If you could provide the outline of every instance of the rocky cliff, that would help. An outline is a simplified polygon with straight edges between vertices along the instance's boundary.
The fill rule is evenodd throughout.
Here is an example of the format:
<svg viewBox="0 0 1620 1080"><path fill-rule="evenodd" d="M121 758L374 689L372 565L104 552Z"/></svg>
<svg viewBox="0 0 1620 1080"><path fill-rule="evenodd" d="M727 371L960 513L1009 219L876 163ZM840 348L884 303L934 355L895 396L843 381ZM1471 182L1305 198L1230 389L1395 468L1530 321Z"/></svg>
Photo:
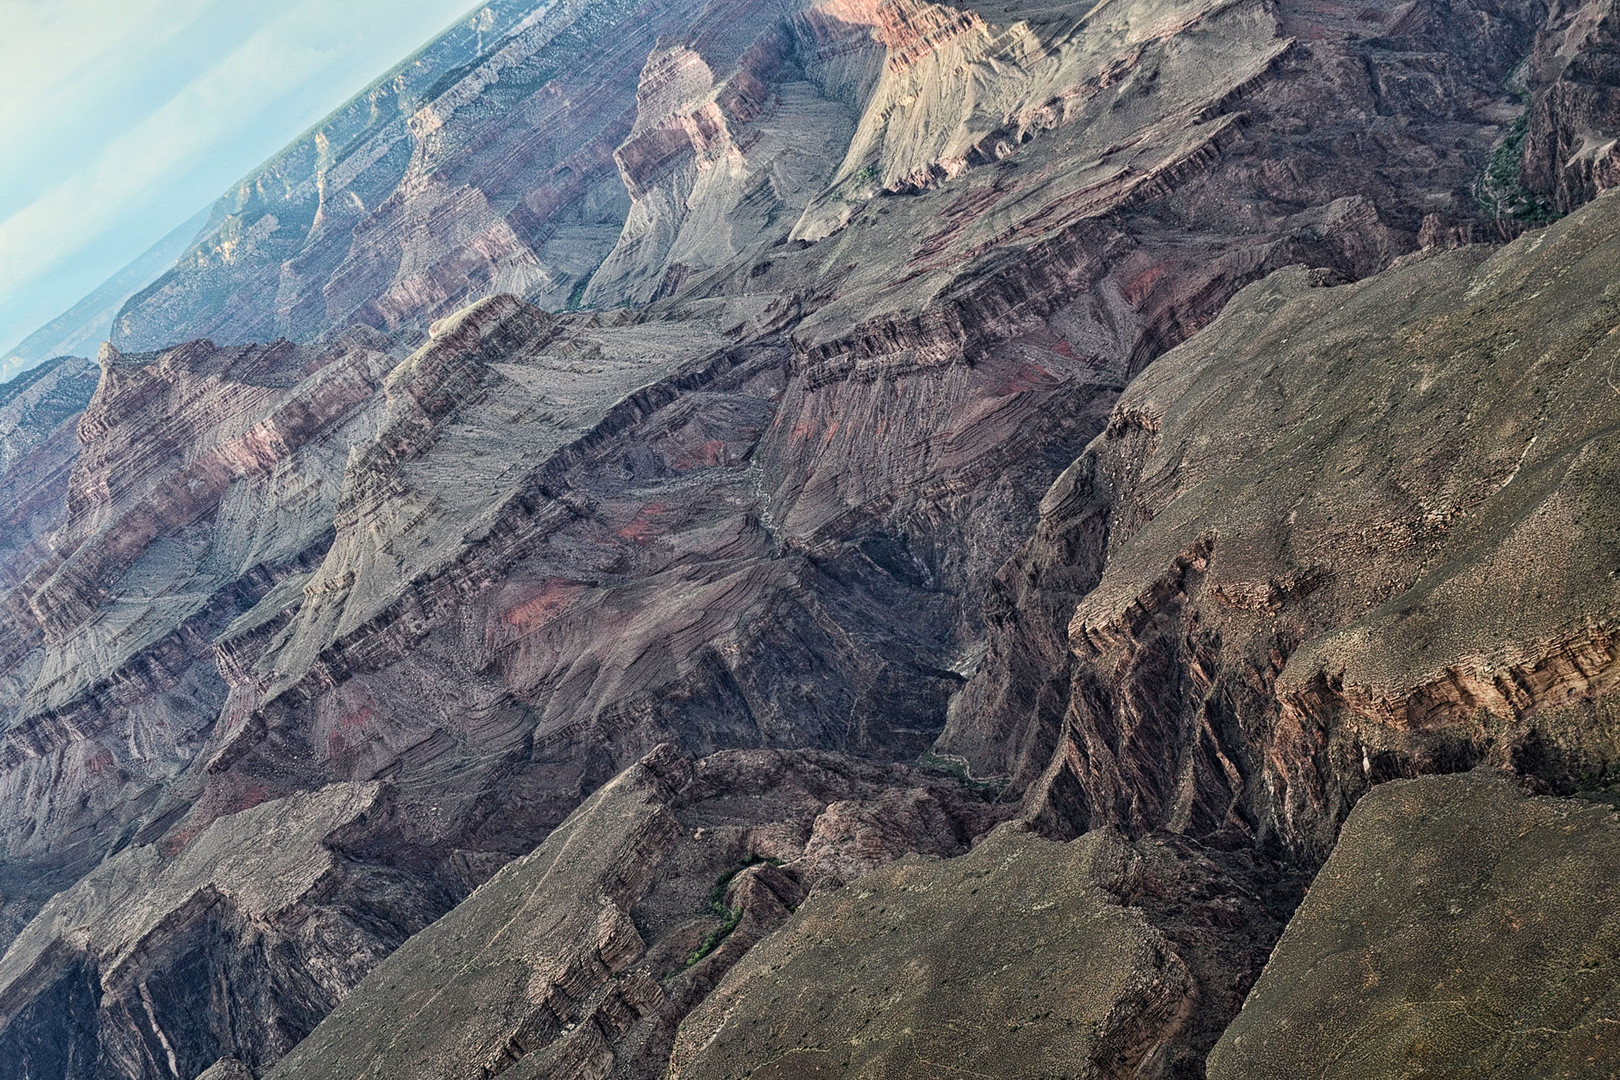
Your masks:
<svg viewBox="0 0 1620 1080"><path fill-rule="evenodd" d="M1581 4L1555 4L1520 77L1530 101L1526 115L1510 133L1498 155L1511 179L1515 179L1530 198L1519 203L1531 217L1543 217L1549 212L1567 212L1620 183L1615 139L1620 138L1620 53L1617 49L1615 7L1606 3ZM1519 169L1519 177L1510 177L1514 167Z"/></svg>
<svg viewBox="0 0 1620 1080"><path fill-rule="evenodd" d="M1060 6L945 8L916 0L779 6L739 0L702 9L684 4L492 4L476 19L483 51L464 62L470 29L460 27L282 155L216 210L217 225L174 271L129 302L113 332L120 349L149 349L204 335L225 344L314 335L356 323L418 341L432 320L480 298L507 291L547 308L639 302L697 287L758 294L826 279L843 293L902 288L885 307L916 311L940 270L1054 233L1059 227L1189 188L1168 212L1180 234L1246 235L1287 233L1333 247L1336 215L1282 219L1357 196L1407 239L1360 234L1341 258L1363 272L1414 236L1425 213L1462 224L1475 214L1466 192L1500 129L1521 111L1502 81L1531 46L1545 10L1537 4L1390 8L1327 4L1133 3L1089 12ZM819 241L840 228L849 234L785 276L750 278L780 241ZM909 251L868 251L852 240L869 232L926 242ZM872 201L881 193L927 194L949 180L950 196ZM1222 166L1227 181L1208 187L1202 174ZM833 326L849 323L848 308L832 308Z"/></svg>
<svg viewBox="0 0 1620 1080"><path fill-rule="evenodd" d="M1001 574L990 657L960 699L943 743L983 772L1009 771L1033 821L1062 836L1107 823L1211 836L1234 831L1310 864L1326 855L1351 804L1372 785L1399 777L1498 764L1565 788L1608 775L1617 756L1614 702L1617 529L1609 499L1617 409L1611 288L1620 206L1605 198L1566 220L1496 252L1478 247L1417 257L1374 279L1339 286L1315 272L1291 269L1243 292L1208 330L1154 364L1120 399L1107 430L1048 492L1037 538ZM1042 695L1030 695L1025 665L1050 663Z"/></svg>
<svg viewBox="0 0 1620 1080"><path fill-rule="evenodd" d="M51 557L50 537L63 523L67 513L67 485L81 450L75 424L95 392L99 374L94 363L74 358L62 358L42 364L0 389L0 496L6 509L0 523L0 606L7 629L3 647L10 657L24 658L41 643L40 629L28 604L28 590L19 587ZM63 872L59 866L37 860L17 873L0 872L0 925L8 939L46 898L81 874L85 865ZM30 690L34 672L29 664L13 661L0 685L0 705L10 716Z"/></svg>
<svg viewBox="0 0 1620 1080"><path fill-rule="evenodd" d="M1162 839L1131 842L1107 829L1061 845L1002 827L957 860L906 857L842 890L809 900L784 929L750 951L682 1025L666 1073L672 1078L854 1076L935 1077L944 1069L981 1075L1108 1077L1196 1074L1220 1026L1209 1021L1235 1008L1269 950L1290 896L1243 857L1224 857Z"/></svg>
<svg viewBox="0 0 1620 1080"><path fill-rule="evenodd" d="M804 752L730 751L694 762L666 744L597 791L533 853L509 864L453 912L389 957L317 1031L270 1073L278 1077L335 1077L360 1075L463 1076L471 1069L517 1078L574 1075L637 1077L661 1075L682 1018L754 944L781 925L801 902L915 849L937 856L958 855L999 817L986 796L897 766L878 768L830 755Z"/></svg>
<svg viewBox="0 0 1620 1080"><path fill-rule="evenodd" d="M1613 761L1614 522L1605 500L1617 214L1607 199L1494 251L1529 225L1482 186L1505 160L1540 161L1544 121L1591 126L1559 103L1557 56L1596 55L1575 14L1536 3L1128 0L1092 5L730 0L708 4L491 5L243 184L202 244L126 308L98 367L74 361L0 392L0 478L22 507L1 548L0 885L10 949L0 961L0 1040L41 1076L376 1075L786 1076L785 1049L848 1046L868 1014L814 983L930 923L999 943L1026 973L1057 962L1027 941L1066 941L1048 988L986 1006L996 975L982 954L914 943L923 974L855 967L849 993L936 1013L934 971L973 989L956 1020L996 1017L999 1067L1196 1076L1357 798L1387 779L1494 764L1566 789L1595 781ZM1524 196L1572 209L1592 193L1523 168ZM881 1052L794 1064L842 1076L903 1067ZM826 1024L761 1026L785 994ZM1067 900L1050 915L1032 893L1057 880ZM265 834L275 843L237 865L230 852Z"/></svg>
<svg viewBox="0 0 1620 1080"><path fill-rule="evenodd" d="M331 327L360 324L386 332L425 332L428 322L483 296L512 291L561 307L614 245L628 202L612 156L634 121L638 74L661 36L677 34L697 18L702 7L689 3L494 0L283 152L216 206L211 227L174 269L128 301L113 327L113 342L127 350L152 349L203 336L225 345L314 336Z"/></svg>

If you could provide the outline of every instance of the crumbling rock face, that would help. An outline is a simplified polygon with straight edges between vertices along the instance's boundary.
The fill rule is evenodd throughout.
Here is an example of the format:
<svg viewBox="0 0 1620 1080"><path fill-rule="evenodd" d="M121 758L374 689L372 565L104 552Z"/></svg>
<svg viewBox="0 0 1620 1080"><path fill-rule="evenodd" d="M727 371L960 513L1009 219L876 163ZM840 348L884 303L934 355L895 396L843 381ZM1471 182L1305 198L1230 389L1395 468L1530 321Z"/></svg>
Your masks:
<svg viewBox="0 0 1620 1080"><path fill-rule="evenodd" d="M1612 808L1580 800L1527 797L1507 776L1483 770L1465 775L1389 783L1360 801L1247 1003L1208 1060L1211 1080L1260 1080L1289 1077L1440 1076L1605 1077L1620 1071L1620 941L1616 935L1614 865L1620 854L1620 820Z"/></svg>
<svg viewBox="0 0 1620 1080"><path fill-rule="evenodd" d="M194 1076L223 1055L261 1066L284 1055L357 983L361 975L448 908L456 894L363 861L362 852L392 828L389 791L376 783L340 785L255 807L212 823L171 860L151 845L126 848L46 904L0 960L0 1000L6 1002L0 1049L9 1060L27 1060L33 1077L100 1075L147 1077Z"/></svg>
<svg viewBox="0 0 1620 1080"><path fill-rule="evenodd" d="M1033 528L1041 494L1103 428L1126 381L1201 327L1244 285L1297 262L1321 269L1320 283L1367 276L1449 227L1489 229L1467 194L1514 103L1502 80L1529 48L1542 11L1535 3L1375 5L1142 0L1080 9L839 2L766 7L564 3L524 13L496 4L485 47L428 84L400 83L410 122L348 128L313 160L259 177L213 238L124 312L119 341L300 337L321 345L190 346L142 356L109 354L52 531L7 596L26 632L6 642L0 829L14 877L66 888L111 850L141 850L165 865L243 810L347 784L386 784L401 839L379 839L362 860L428 896L458 896L538 845L598 788L665 742L704 762L742 748L914 760L952 719L944 750L1042 795L1043 826L1065 834L1095 820L1305 841L1355 792L1317 796L1289 750L1287 796L1231 795L1250 758L1181 776L1177 742L1138 769L1149 731L1076 794L1045 767L1077 742L1049 714L1072 700L1066 622L1105 570L1100 538L1128 538L1112 492L1137 485L1130 453L1064 480L1040 526L1049 566L996 603L988 655L979 598ZM827 786L796 848L738 850L798 862L790 883L759 867L737 878L740 944L808 890L829 889L910 850L960 849L978 829L904 769L869 791ZM1245 618L1297 597L1338 595L1307 568L1221 586ZM654 1027L603 1020L614 1062L639 1061L710 986L689 980ZM244 1033L190 1044L200 1066L234 1054L261 1068L286 1042ZM1181 536L1163 565L1222 563L1231 543ZM95 968L36 1009L77 1018ZM525 1041L527 1067L601 1046ZM1570 640L1549 672L1592 667L1592 642ZM1118 421L1111 446L1145 446L1151 428ZM1400 756L1368 759L1368 778L1401 771ZM1152 659L1176 686L1179 645ZM385 915L378 942L412 922ZM639 310L567 311L582 300ZM996 679L1018 648L1019 681Z"/></svg>
<svg viewBox="0 0 1620 1080"><path fill-rule="evenodd" d="M1520 133L1524 183L1533 191L1547 198L1553 209L1564 214L1620 184L1620 155L1615 151L1620 134L1620 38L1615 34L1620 13L1612 2L1556 3L1527 63L1524 79L1533 96Z"/></svg>
<svg viewBox="0 0 1620 1080"><path fill-rule="evenodd" d="M381 355L351 341L318 352L286 344L219 351L202 342L165 353L128 358L106 350L94 396L78 420L71 476L55 493L61 504L52 532L12 566L4 600L13 628L0 647L7 689L3 784L7 794L0 832L6 857L89 867L115 845L129 843L157 786L187 767L210 732L225 695L211 639L285 576L307 568L328 541L345 443L360 439L380 374Z"/></svg>
<svg viewBox="0 0 1620 1080"><path fill-rule="evenodd" d="M312 1035L269 1074L274 1078L508 1076L657 1077L663 1072L677 1024L751 946L782 923L806 896L805 873L825 875L824 856L805 845L831 810L912 782L916 799L932 801L948 828L914 830L902 837L903 848L953 856L997 818L981 796L895 766L885 770L828 754L732 752L694 762L666 745L599 789L533 853L512 862L453 911L381 964Z"/></svg>
<svg viewBox="0 0 1620 1080"><path fill-rule="evenodd" d="M307 342L333 326L364 325L418 339L431 321L496 292L519 293L560 308L613 246L628 207L612 155L634 122L637 75L662 34L676 34L700 15L701 6L687 3L569 2L538 6L530 0L498 0L451 33L249 179L214 211L219 223L177 267L129 302L114 325L113 341L126 350L150 349L201 336L229 345L285 337Z"/></svg>
<svg viewBox="0 0 1620 1080"><path fill-rule="evenodd" d="M1308 271L1288 271L1244 292L1209 330L1154 365L1122 398L1106 431L1049 493L1038 538L1003 573L992 648L941 746L967 756L976 772L1010 771L1033 821L1060 835L1112 823L1207 836L1235 832L1288 851L1307 865L1325 856L1350 805L1373 784L1397 777L1498 763L1561 785L1606 774L1620 753L1614 717L1617 590L1611 430L1620 401L1614 382L1612 263L1620 257L1620 205L1603 198L1561 224L1493 253L1478 248L1421 259L1360 283L1334 286ZM1066 696L1050 673L1035 694L1016 686L1030 666L1050 662L1066 638Z"/></svg>
<svg viewBox="0 0 1620 1080"><path fill-rule="evenodd" d="M1063 845L1002 827L961 858L942 861L910 856L868 874L841 891L810 899L782 929L750 951L682 1025L670 1061L670 1078L935 1077L946 1069L990 1077L1200 1076L1203 1055L1240 1003L1282 923L1260 900L1270 883L1263 874L1232 878L1208 858L1161 840L1128 841L1106 829ZM1207 932L1187 932L1204 919Z"/></svg>

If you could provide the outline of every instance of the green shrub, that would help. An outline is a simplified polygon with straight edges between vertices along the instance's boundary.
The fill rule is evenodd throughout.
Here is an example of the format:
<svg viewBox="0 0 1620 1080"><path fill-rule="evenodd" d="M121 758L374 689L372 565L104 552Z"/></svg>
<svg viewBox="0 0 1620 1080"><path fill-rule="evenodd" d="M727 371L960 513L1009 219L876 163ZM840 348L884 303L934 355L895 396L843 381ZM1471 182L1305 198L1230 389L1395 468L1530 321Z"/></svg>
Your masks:
<svg viewBox="0 0 1620 1080"><path fill-rule="evenodd" d="M751 867L767 863L774 866L782 866L782 860L750 853L740 860L738 864L720 875L709 895L704 913L720 919L721 923L706 936L702 943L688 955L684 970L689 969L716 950L736 928L740 921L743 913L741 908L732 908L725 904L726 892L736 876Z"/></svg>
<svg viewBox="0 0 1620 1080"><path fill-rule="evenodd" d="M999 793L1005 791L1010 782L1009 778L997 777L982 779L973 777L964 759L939 755L930 751L921 755L918 760L918 764L928 770L945 774L953 777L972 791L994 791Z"/></svg>
<svg viewBox="0 0 1620 1080"><path fill-rule="evenodd" d="M688 955L684 970L689 969L714 952L730 935L739 923L742 915L742 908L733 909L721 906L724 914L722 923L710 932L695 950Z"/></svg>
<svg viewBox="0 0 1620 1080"><path fill-rule="evenodd" d="M1474 184L1474 196L1483 208L1498 220L1512 220L1532 224L1543 224L1562 217L1548 201L1525 187L1522 178L1523 150L1529 127L1529 95L1521 91L1517 96L1525 108L1513 122L1503 140L1494 150L1484 171Z"/></svg>

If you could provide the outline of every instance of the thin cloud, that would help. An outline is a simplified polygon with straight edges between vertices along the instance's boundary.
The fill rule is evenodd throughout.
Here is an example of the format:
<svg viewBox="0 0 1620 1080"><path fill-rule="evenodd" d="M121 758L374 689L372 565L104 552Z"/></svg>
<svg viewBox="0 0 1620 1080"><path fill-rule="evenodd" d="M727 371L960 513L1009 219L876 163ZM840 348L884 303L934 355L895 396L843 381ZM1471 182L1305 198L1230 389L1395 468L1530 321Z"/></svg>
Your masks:
<svg viewBox="0 0 1620 1080"><path fill-rule="evenodd" d="M0 0L0 22L7 30L0 38L0 69L7 73L9 107L0 113L0 143L9 150L0 164L0 215L28 200L26 188L41 189L86 143L101 143L160 103L149 84L183 68L184 53L172 52L195 34L204 18L230 5L217 0L132 0L112 6L101 0ZM252 25L241 28L236 40L253 30Z"/></svg>
<svg viewBox="0 0 1620 1080"><path fill-rule="evenodd" d="M0 0L0 23L7 27L0 64L26 90L0 119L0 143L16 150L0 168L0 343L16 341L68 307L321 116L469 10L468 0L306 0L280 9L242 0Z"/></svg>
<svg viewBox="0 0 1620 1080"><path fill-rule="evenodd" d="M232 134L243 115L255 116L266 102L281 97L288 85L314 75L332 62L335 54L289 40L289 32L300 28L296 12L249 39L135 127L109 144L91 164L0 224L0 290L14 288L37 275L51 271L125 216L170 180L175 164L206 153Z"/></svg>

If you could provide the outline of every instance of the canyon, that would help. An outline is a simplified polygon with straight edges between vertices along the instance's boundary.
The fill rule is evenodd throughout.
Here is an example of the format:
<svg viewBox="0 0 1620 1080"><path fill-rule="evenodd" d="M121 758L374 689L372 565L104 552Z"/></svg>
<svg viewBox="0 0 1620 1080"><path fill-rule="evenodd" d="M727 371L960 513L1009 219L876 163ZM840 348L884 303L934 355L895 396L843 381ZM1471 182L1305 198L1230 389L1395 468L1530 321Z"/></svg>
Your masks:
<svg viewBox="0 0 1620 1080"><path fill-rule="evenodd" d="M1522 827L1577 832L1557 867L1595 912L1613 911L1610 793L1620 779L1620 523L1614 512L1620 238L1610 5L1511 0L1112 0L1095 6L1045 2L504 0L420 54L241 184L174 268L126 303L97 359L60 358L0 388L0 996L0 1053L39 1078L935 1076L944 1065L993 1076L1272 1076L1337 1054L1348 1032L1297 1015L1353 999L1396 1057L1453 1020L1404 1027L1350 983L1360 956L1410 998L1447 990L1337 925L1433 908L1412 937L1449 958L1548 900L1486 901L1453 941L1443 899L1396 879L1409 856L1442 862L1476 819L1494 844ZM1529 1049L1507 1038L1481 1068L1615 1066L1612 955L1593 953L1581 1037ZM1575 1007L1564 983L1496 989L1497 967L1477 979L1513 1031ZM1562 907L1526 923L1555 936Z"/></svg>

